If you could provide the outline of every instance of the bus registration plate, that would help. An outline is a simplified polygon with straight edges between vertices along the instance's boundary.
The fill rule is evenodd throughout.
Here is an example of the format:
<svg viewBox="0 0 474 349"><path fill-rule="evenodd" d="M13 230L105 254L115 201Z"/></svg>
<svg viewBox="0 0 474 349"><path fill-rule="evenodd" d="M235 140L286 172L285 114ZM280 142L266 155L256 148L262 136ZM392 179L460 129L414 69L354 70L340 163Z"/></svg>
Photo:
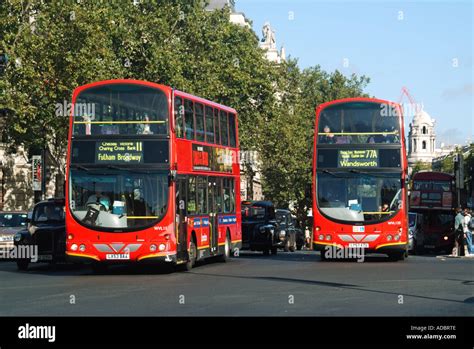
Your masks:
<svg viewBox="0 0 474 349"><path fill-rule="evenodd" d="M106 254L106 259L109 260L129 260L130 258L130 254Z"/></svg>
<svg viewBox="0 0 474 349"><path fill-rule="evenodd" d="M349 246L349 248L368 248L369 246L369 244L367 243L350 243Z"/></svg>

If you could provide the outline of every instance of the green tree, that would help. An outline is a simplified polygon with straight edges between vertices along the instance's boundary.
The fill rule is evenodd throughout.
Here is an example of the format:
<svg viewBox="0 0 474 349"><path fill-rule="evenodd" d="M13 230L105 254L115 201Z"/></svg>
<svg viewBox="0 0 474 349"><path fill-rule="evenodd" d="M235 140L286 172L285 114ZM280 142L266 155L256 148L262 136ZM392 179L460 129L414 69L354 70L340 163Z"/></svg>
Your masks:
<svg viewBox="0 0 474 349"><path fill-rule="evenodd" d="M432 166L431 163L421 162L423 161L417 161L412 168L411 176L412 176L421 171L430 171L432 170Z"/></svg>
<svg viewBox="0 0 474 349"><path fill-rule="evenodd" d="M80 1L75 2L13 1L0 3L0 52L7 52L11 61L0 80L0 109L6 114L8 127L5 133L11 146L23 145L28 149L48 148L49 155L58 169L63 170L67 142L68 112L61 107L70 101L73 89L82 84L105 79L132 78L162 83L233 107L239 111L241 147L245 149L256 149L255 128L272 107L275 93L274 83L276 71L265 59L262 50L258 48L258 39L253 31L230 23L228 10L208 12L203 9L203 0L162 0L148 1L135 5L133 1L111 2Z"/></svg>
<svg viewBox="0 0 474 349"><path fill-rule="evenodd" d="M301 71L297 65L297 61L291 59L280 67L280 77L278 81L279 101L273 114L273 118L266 123L262 133L262 170L264 177L264 192L266 197L281 207L287 207L291 202L293 211L301 225L309 225L306 215L312 203L312 198L310 189L312 184L312 163L315 108L320 104L335 99L350 97L365 96L363 90L369 81L367 77L358 77L354 75L348 78L338 71L327 73L318 66L312 67Z"/></svg>

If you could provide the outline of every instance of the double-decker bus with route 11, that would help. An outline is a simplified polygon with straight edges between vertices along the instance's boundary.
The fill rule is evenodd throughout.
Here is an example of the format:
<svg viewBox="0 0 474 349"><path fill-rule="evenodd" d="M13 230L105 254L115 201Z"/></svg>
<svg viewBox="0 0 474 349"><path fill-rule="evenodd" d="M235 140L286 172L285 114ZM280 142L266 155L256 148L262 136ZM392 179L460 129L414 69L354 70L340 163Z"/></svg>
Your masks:
<svg viewBox="0 0 474 349"><path fill-rule="evenodd" d="M66 255L71 262L91 262L94 267L101 269L110 263L161 262L191 269L197 260L212 257L225 261L230 257L232 250L241 247L240 185L239 177L237 112L233 109L156 83L133 80L107 80L78 87L73 93L67 159L66 212Z"/></svg>
<svg viewBox="0 0 474 349"><path fill-rule="evenodd" d="M316 110L313 163L313 249L321 251L321 260L348 255L341 253L354 248L365 253L378 253L388 255L391 260L403 260L407 254L408 232L408 216L406 179L407 175L407 165L402 112L398 104L383 100L371 98L348 98L329 102L319 105Z"/></svg>
<svg viewBox="0 0 474 349"><path fill-rule="evenodd" d="M411 189L409 199L409 206L410 212L421 214L423 218L420 231L416 236L414 250L416 253L421 254L426 250L443 251L450 253L455 244L454 219L455 215L454 212L456 200L455 177L448 173L432 171L421 171L414 174L411 179Z"/></svg>

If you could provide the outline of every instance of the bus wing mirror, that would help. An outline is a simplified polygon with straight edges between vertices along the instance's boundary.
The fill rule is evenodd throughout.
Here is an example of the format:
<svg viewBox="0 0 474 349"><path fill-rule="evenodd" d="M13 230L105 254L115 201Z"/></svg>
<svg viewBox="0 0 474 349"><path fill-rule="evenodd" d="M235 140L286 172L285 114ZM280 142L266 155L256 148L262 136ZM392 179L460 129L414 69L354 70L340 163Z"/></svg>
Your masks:
<svg viewBox="0 0 474 349"><path fill-rule="evenodd" d="M170 185L174 182L176 181L177 177L177 171L175 170L171 170L168 176L168 184Z"/></svg>

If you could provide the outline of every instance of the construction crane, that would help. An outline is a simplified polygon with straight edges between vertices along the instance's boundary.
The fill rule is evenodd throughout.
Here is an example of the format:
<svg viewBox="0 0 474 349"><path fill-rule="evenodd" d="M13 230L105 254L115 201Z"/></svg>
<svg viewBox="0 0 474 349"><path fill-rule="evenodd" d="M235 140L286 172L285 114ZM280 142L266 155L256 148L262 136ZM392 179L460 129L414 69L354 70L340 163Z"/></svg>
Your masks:
<svg viewBox="0 0 474 349"><path fill-rule="evenodd" d="M407 97L410 103L410 108L414 108L414 115L418 114L419 113L423 110L423 106L421 106L418 104L410 93L407 87L403 86L401 90L401 92L398 103L400 106L404 95Z"/></svg>

